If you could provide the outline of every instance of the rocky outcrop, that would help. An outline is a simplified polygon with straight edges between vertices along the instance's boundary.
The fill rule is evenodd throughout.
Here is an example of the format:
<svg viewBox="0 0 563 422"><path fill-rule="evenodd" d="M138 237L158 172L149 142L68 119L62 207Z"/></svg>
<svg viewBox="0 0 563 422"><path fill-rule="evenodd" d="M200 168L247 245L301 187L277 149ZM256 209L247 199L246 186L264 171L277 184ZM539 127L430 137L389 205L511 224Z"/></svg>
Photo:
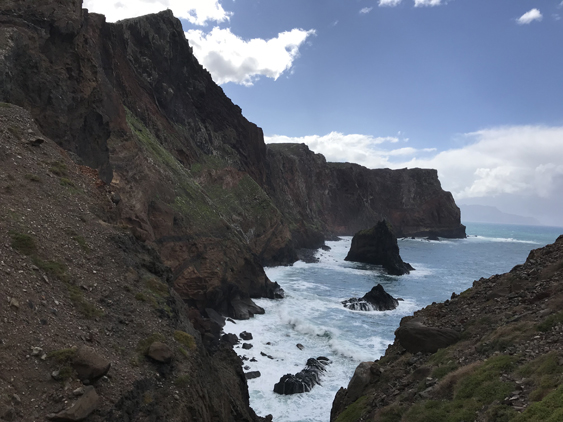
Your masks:
<svg viewBox="0 0 563 422"><path fill-rule="evenodd" d="M428 327L418 321L408 321L401 325L395 332L396 338L401 346L405 348L408 352L415 354L420 352L423 353L435 353L440 349L445 348L455 343L460 340L460 334L453 329L441 327Z"/></svg>
<svg viewBox="0 0 563 422"><path fill-rule="evenodd" d="M563 319L561 284L563 280L563 235L553 244L531 251L525 263L514 267L509 273L476 280L471 288L460 294L454 294L443 303L435 303L402 320L394 342L379 361L360 363L348 387L339 390L333 403L330 421L389 420L416 421L450 419L454 420L511 421L547 420L556 419L563 410L563 405L560 400L563 383L561 364Z"/></svg>
<svg viewBox="0 0 563 422"><path fill-rule="evenodd" d="M315 358L311 358L307 360L306 367L301 371L294 375L292 374L287 374L281 377L280 381L274 385L274 392L283 395L289 395L308 392L316 385L320 385L320 376L326 371L325 366L331 362L327 359L322 357Z"/></svg>
<svg viewBox="0 0 563 422"><path fill-rule="evenodd" d="M452 238L465 238L465 228L460 222L460 212L451 194L441 188L436 170L428 169L369 169L356 164L344 163L327 163L323 155L312 153L305 144L269 144L267 152L269 171L272 186L268 191L277 206L287 218L296 244L300 247L318 247L322 239L322 234L351 235L383 219L391 223L398 237L408 236L425 237L432 232L441 237Z"/></svg>
<svg viewBox="0 0 563 422"><path fill-rule="evenodd" d="M354 235L350 249L345 259L347 261L359 262L376 265L381 265L390 275L399 275L408 274L414 268L409 264L404 262L400 256L397 239L386 221L382 220L370 229L360 231Z"/></svg>
<svg viewBox="0 0 563 422"><path fill-rule="evenodd" d="M347 309L362 311L385 311L394 309L399 305L399 301L388 294L380 284L377 284L371 291L367 293L361 298L353 298L343 301L342 303Z"/></svg>

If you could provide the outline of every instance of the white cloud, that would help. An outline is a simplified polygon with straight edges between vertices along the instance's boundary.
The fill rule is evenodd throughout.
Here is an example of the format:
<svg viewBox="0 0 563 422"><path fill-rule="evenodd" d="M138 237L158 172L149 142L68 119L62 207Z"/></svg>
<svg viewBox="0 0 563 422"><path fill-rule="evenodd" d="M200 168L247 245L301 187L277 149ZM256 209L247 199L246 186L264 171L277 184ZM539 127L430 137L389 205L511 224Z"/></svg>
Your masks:
<svg viewBox="0 0 563 422"><path fill-rule="evenodd" d="M374 8L372 7L366 7L362 8L359 12L361 14L367 14Z"/></svg>
<svg viewBox="0 0 563 422"><path fill-rule="evenodd" d="M543 17L541 13L538 9L534 8L524 14L519 18L517 19L517 23L521 25L525 24L529 24L534 21L541 21Z"/></svg>
<svg viewBox="0 0 563 422"><path fill-rule="evenodd" d="M414 3L415 7L430 6L438 6L446 3L447 1L448 0L441 1L443 0L415 0Z"/></svg>
<svg viewBox="0 0 563 422"><path fill-rule="evenodd" d="M251 86L258 77L265 76L275 80L285 71L291 68L293 61L299 56L299 48L308 37L315 34L314 30L295 29L281 33L275 38L267 40L257 38L249 40L245 40L232 33L230 29L222 29L215 27L211 32L205 33L200 30L191 30L186 33L186 37L189 41L195 55L199 61L211 74L215 82L219 84L230 82Z"/></svg>
<svg viewBox="0 0 563 422"><path fill-rule="evenodd" d="M387 7L392 7L396 6L400 4L402 0L379 0L379 6L382 7L389 6Z"/></svg>
<svg viewBox="0 0 563 422"><path fill-rule="evenodd" d="M84 0L83 6L91 12L104 14L109 22L155 13L168 9L172 10L176 17L188 20L190 23L198 25L206 25L209 21L219 22L228 21L232 13L224 10L218 0L122 0L118 1L112 0Z"/></svg>

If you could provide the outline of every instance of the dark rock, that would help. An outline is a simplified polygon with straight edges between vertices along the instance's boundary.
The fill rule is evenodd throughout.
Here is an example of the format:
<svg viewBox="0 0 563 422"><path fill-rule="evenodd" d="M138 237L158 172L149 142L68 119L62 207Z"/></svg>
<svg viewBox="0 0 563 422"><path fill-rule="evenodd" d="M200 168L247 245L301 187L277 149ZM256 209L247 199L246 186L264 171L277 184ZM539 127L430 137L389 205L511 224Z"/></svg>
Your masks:
<svg viewBox="0 0 563 422"><path fill-rule="evenodd" d="M381 265L390 275L399 275L408 274L413 268L407 263L403 262L399 254L399 249L396 238L387 222L383 219L370 229L360 231L354 235L350 250L345 259L347 261L351 261L377 265Z"/></svg>
<svg viewBox="0 0 563 422"><path fill-rule="evenodd" d="M230 312L232 317L236 319L244 320L248 319L256 314L263 314L265 313L264 309L255 304L250 298L240 299L242 298L237 298L230 301Z"/></svg>
<svg viewBox="0 0 563 422"><path fill-rule="evenodd" d="M225 342L233 346L237 344L239 341L238 337L234 334L230 333L226 334L225 334L221 337L221 341Z"/></svg>
<svg viewBox="0 0 563 422"><path fill-rule="evenodd" d="M165 363L170 363L173 357L173 353L172 349L164 343L156 341L151 344L148 349L147 356L153 359L158 362Z"/></svg>
<svg viewBox="0 0 563 422"><path fill-rule="evenodd" d="M448 328L428 327L417 321L409 321L400 326L395 332L396 337L402 347L411 353L434 353L439 349L447 347L455 343L460 340L460 336L458 332Z"/></svg>
<svg viewBox="0 0 563 422"><path fill-rule="evenodd" d="M252 372L247 372L245 373L245 377L247 380L257 378L261 376L261 373L258 371L250 371Z"/></svg>
<svg viewBox="0 0 563 422"><path fill-rule="evenodd" d="M369 311L383 311L395 309L398 305L398 299L394 298L386 292L380 284L379 284L361 298L353 298L343 301L342 304L347 308L352 310Z"/></svg>
<svg viewBox="0 0 563 422"><path fill-rule="evenodd" d="M279 382L274 385L274 392L284 395L288 395L306 392L310 391L315 385L320 385L320 377L325 371L325 366L330 362L328 361L309 358L304 369L295 375L289 374L282 376Z"/></svg>
<svg viewBox="0 0 563 422"><path fill-rule="evenodd" d="M305 347L301 344L299 342L296 346L298 349L303 350L304 348Z"/></svg>
<svg viewBox="0 0 563 422"><path fill-rule="evenodd" d="M52 416L50 419L59 422L68 422L81 421L87 418L97 407L99 401L99 397L93 386L87 386L84 390L84 394L79 398L76 401L71 407L60 412Z"/></svg>
<svg viewBox="0 0 563 422"><path fill-rule="evenodd" d="M315 256L317 251L318 250L314 249L302 248L296 250L297 254L297 257L302 261L306 263L318 263L320 259Z"/></svg>
<svg viewBox="0 0 563 422"><path fill-rule="evenodd" d="M88 380L89 382L93 382L107 374L111 366L111 362L102 356L93 348L85 346L81 346L77 351L72 363L73 369L77 372L78 378L82 381Z"/></svg>
<svg viewBox="0 0 563 422"><path fill-rule="evenodd" d="M225 327L225 318L213 309L209 308L206 308L204 312L208 315L206 316L213 321L221 327Z"/></svg>
<svg viewBox="0 0 563 422"><path fill-rule="evenodd" d="M252 344L248 343L243 343L242 348L248 350L252 348L253 346Z"/></svg>
<svg viewBox="0 0 563 422"><path fill-rule="evenodd" d="M245 331L244 330L241 334L240 332L240 338L245 341L252 340L253 338L252 334Z"/></svg>

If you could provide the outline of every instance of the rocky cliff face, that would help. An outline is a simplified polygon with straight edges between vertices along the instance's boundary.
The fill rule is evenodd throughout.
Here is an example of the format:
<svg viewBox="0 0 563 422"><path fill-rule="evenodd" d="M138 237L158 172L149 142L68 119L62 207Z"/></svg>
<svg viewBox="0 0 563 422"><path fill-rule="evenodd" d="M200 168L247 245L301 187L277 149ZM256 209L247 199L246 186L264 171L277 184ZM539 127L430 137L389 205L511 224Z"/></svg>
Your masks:
<svg viewBox="0 0 563 422"><path fill-rule="evenodd" d="M563 235L553 244L531 251L525 263L515 267L508 273L474 281L473 287L443 303L433 304L402 320L394 342L379 361L360 363L347 388L342 388L337 394L332 407L331 421L383 420L400 422L477 420L482 421L524 421L557 420L563 409L563 380L562 339L563 321L561 284L563 280Z"/></svg>
<svg viewBox="0 0 563 422"><path fill-rule="evenodd" d="M296 238L305 244L313 245L320 240L319 232L340 235L352 235L358 231L372 226L378 221L385 219L391 223L398 237L435 235L440 237L465 238L465 228L460 222L460 212L451 194L442 190L436 171L431 169L404 169L400 170L380 169L370 169L351 163L327 163L322 155L313 153L303 144L270 144L268 148L268 162L273 187L271 194L276 205L288 219Z"/></svg>

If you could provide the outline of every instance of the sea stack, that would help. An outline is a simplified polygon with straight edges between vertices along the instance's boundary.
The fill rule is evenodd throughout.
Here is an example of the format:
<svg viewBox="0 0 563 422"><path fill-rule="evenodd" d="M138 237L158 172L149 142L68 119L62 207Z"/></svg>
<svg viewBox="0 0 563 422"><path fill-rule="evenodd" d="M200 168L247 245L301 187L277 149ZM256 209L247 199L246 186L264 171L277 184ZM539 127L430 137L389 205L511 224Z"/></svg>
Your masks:
<svg viewBox="0 0 563 422"><path fill-rule="evenodd" d="M352 240L351 248L345 259L347 261L358 262L377 265L381 265L390 275L401 275L406 274L415 269L409 264L404 262L400 256L397 239L386 220L381 220L372 228L360 231L355 234Z"/></svg>
<svg viewBox="0 0 563 422"><path fill-rule="evenodd" d="M361 298L352 298L341 302L347 309L362 311L382 311L393 310L397 308L399 300L393 297L385 291L381 284L377 284L371 291L367 293Z"/></svg>

